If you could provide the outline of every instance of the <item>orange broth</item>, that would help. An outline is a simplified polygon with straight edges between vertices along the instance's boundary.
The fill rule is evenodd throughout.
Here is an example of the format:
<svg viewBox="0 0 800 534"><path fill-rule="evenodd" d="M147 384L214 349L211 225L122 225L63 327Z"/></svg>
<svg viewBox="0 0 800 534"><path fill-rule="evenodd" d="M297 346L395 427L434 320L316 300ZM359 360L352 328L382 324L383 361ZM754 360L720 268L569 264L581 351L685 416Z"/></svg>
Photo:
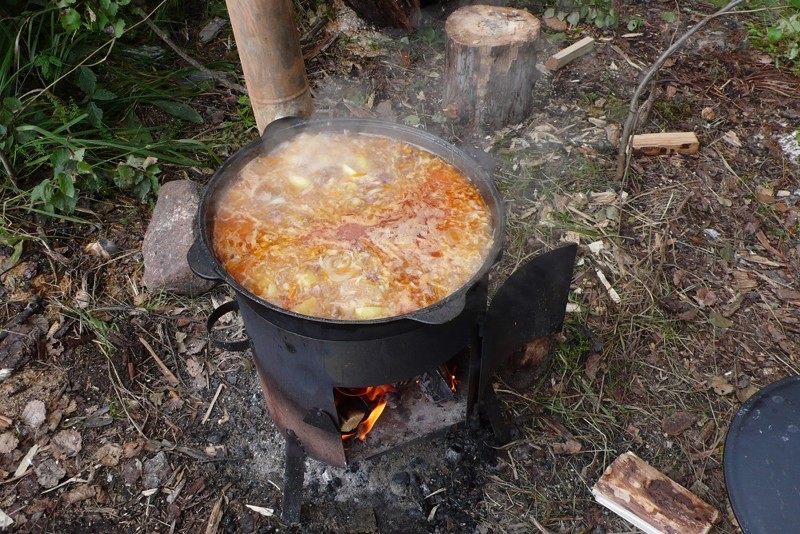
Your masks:
<svg viewBox="0 0 800 534"><path fill-rule="evenodd" d="M466 284L484 263L492 242L491 215L477 188L454 167L433 154L407 144L379 136L304 133L247 163L235 180L218 195L212 218L212 241L215 254L229 274L247 290L281 308L311 316L343 320L368 320L407 314L437 302Z"/></svg>

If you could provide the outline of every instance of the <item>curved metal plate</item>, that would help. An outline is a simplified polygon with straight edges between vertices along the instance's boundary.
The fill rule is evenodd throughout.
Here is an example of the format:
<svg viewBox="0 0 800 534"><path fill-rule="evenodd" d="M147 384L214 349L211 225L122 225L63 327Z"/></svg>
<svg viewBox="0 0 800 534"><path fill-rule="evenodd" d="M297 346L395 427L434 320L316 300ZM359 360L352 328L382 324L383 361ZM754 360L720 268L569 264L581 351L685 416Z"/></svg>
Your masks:
<svg viewBox="0 0 800 534"><path fill-rule="evenodd" d="M800 376L793 376L774 383L763 388L744 403L732 422L726 438L723 463L724 473L729 499L740 526L745 534L764 533L796 532L800 523Z"/></svg>
<svg viewBox="0 0 800 534"><path fill-rule="evenodd" d="M515 271L500 288L492 300L484 326L479 393L481 399L491 381L491 377L501 364L512 354L536 338L558 332L563 324L577 248L575 243L541 255L531 260Z"/></svg>

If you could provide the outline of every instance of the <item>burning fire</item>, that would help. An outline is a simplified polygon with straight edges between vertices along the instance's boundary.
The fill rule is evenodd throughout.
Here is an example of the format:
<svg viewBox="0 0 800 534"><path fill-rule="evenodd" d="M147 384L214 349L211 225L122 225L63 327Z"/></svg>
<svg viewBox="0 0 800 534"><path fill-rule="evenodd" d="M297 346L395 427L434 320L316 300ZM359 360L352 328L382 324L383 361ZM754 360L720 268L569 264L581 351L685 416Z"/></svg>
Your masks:
<svg viewBox="0 0 800 534"><path fill-rule="evenodd" d="M458 386L460 383L455 374L456 370L455 366L451 367L446 364L439 365L439 371L442 376L447 382L452 392L456 394Z"/></svg>
<svg viewBox="0 0 800 534"><path fill-rule="evenodd" d="M339 411L340 425L342 432L342 439L347 440L355 437L360 440L364 440L366 436L372 429L386 407L385 396L396 389L390 384L360 388L334 388L337 410Z"/></svg>

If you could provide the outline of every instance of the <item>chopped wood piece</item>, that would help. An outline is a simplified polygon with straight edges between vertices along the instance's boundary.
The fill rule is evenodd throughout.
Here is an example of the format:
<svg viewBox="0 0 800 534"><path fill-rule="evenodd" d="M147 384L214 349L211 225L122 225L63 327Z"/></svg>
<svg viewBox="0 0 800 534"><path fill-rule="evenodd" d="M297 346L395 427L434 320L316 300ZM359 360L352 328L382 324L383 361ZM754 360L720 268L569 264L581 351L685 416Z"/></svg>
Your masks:
<svg viewBox="0 0 800 534"><path fill-rule="evenodd" d="M719 519L720 512L642 460L631 451L617 458L607 469L592 489L597 502L608 508L648 534L704 534L709 532L713 523Z"/></svg>
<svg viewBox="0 0 800 534"><path fill-rule="evenodd" d="M645 155L663 155L679 153L682 154L694 154L698 152L699 148L699 142L694 132L670 132L666 133L639 134L632 137L632 146L634 154Z"/></svg>
<svg viewBox="0 0 800 534"><path fill-rule="evenodd" d="M445 49L445 83L443 107L447 115L453 120L478 130L499 128L525 120L530 114L533 104L533 88L537 74L536 63L540 24L537 18L525 10L489 5L469 5L454 11L447 19L445 26L447 39Z"/></svg>
<svg viewBox="0 0 800 534"><path fill-rule="evenodd" d="M555 71L563 67L578 58L590 52L593 48L595 40L591 37L586 37L551 56L546 60L545 65L550 71Z"/></svg>
<svg viewBox="0 0 800 534"><path fill-rule="evenodd" d="M351 412L343 416L340 415L340 431L343 433L349 433L355 431L360 423L361 423L366 416L366 413L359 411Z"/></svg>

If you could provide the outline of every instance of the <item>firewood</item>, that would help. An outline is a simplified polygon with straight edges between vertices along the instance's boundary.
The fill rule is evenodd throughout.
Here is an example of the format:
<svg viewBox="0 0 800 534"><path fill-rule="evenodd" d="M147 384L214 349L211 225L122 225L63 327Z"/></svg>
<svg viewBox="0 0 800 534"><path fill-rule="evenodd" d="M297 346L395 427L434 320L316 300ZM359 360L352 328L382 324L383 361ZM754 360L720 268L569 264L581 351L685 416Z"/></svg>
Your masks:
<svg viewBox="0 0 800 534"><path fill-rule="evenodd" d="M713 523L719 519L720 512L642 460L631 451L618 457L607 469L591 490L597 501L648 534L705 534L709 532Z"/></svg>
<svg viewBox="0 0 800 534"><path fill-rule="evenodd" d="M669 132L667 133L641 134L632 136L632 146L634 154L641 155L663 155L679 153L680 154L696 154L699 149L699 142L694 132Z"/></svg>
<svg viewBox="0 0 800 534"><path fill-rule="evenodd" d="M487 5L469 5L456 10L446 20L445 85L443 107L449 117L467 127L496 129L523 121L531 112L533 101L533 87L536 77L536 61L540 24L537 18L523 10Z"/></svg>
<svg viewBox="0 0 800 534"><path fill-rule="evenodd" d="M349 433L355 431L360 423L362 422L366 415L366 413L359 411L353 411L339 416L340 424L340 431L343 433Z"/></svg>
<svg viewBox="0 0 800 534"><path fill-rule="evenodd" d="M563 67L578 58L592 51L595 40L591 37L586 37L551 56L546 60L545 65L549 71L555 71Z"/></svg>

